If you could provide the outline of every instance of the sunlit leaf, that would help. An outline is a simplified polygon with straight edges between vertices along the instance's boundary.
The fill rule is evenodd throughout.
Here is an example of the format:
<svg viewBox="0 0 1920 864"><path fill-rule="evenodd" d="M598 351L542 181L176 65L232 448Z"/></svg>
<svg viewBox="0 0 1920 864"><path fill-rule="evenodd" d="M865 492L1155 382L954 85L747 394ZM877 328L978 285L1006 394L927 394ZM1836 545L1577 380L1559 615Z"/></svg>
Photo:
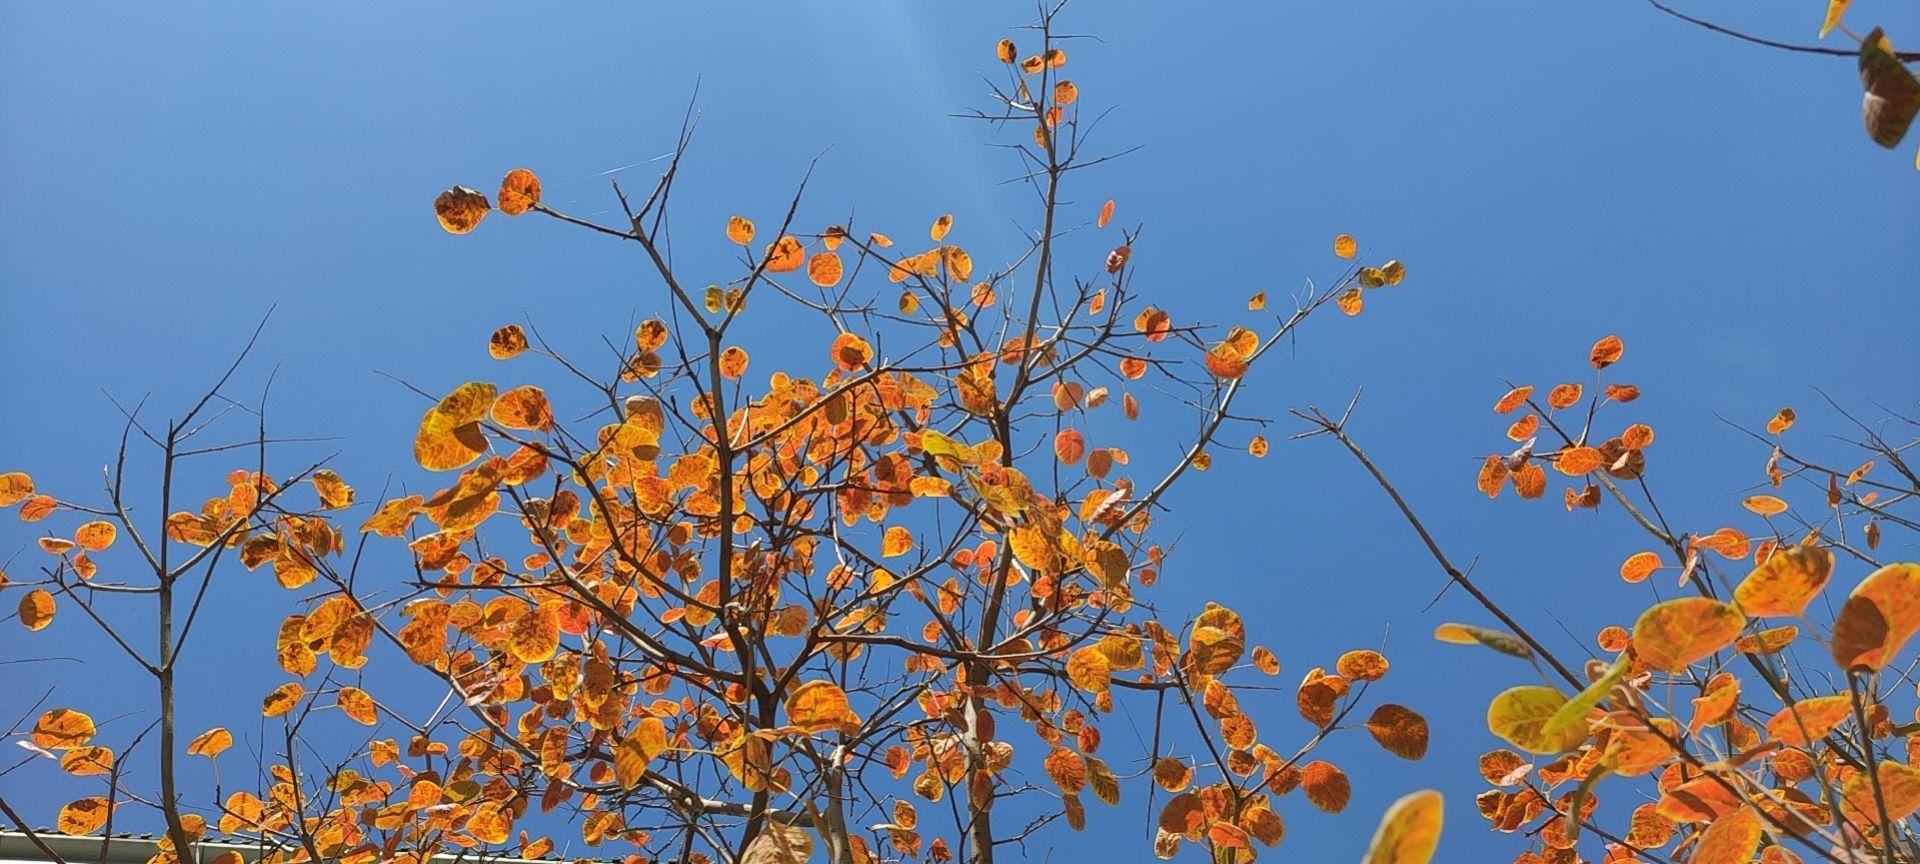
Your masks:
<svg viewBox="0 0 1920 864"><path fill-rule="evenodd" d="M1879 671L1894 662L1895 656L1920 627L1920 564L1897 563L1884 566L1868 576L1849 596L1833 625L1832 649L1835 660L1843 670L1864 669Z"/></svg>
<svg viewBox="0 0 1920 864"><path fill-rule="evenodd" d="M186 752L190 755L198 755L216 758L233 744L233 736L223 727L215 727L195 737L189 744Z"/></svg>
<svg viewBox="0 0 1920 864"><path fill-rule="evenodd" d="M521 215L539 204L541 199L541 185L539 179L531 170L524 168L517 168L510 171L504 176L497 198L500 211L507 216Z"/></svg>
<svg viewBox="0 0 1920 864"><path fill-rule="evenodd" d="M1361 864L1428 864L1434 856L1442 831L1444 810L1442 793L1432 790L1422 790L1405 796L1395 801L1384 814L1368 846Z"/></svg>
<svg viewBox="0 0 1920 864"><path fill-rule="evenodd" d="M1741 611L1750 616L1797 616L1803 613L1807 605L1825 586L1830 579L1834 555L1827 548L1802 543L1778 551L1749 573L1735 589L1734 601Z"/></svg>
<svg viewBox="0 0 1920 864"><path fill-rule="evenodd" d="M1763 832L1759 814L1751 808L1743 807L1714 821L1700 836L1699 842L1689 860L1689 864L1748 864L1758 849Z"/></svg>
<svg viewBox="0 0 1920 864"><path fill-rule="evenodd" d="M487 443L479 423L487 414L495 399L497 389L487 382L468 382L453 390L423 416L415 441L414 450L416 461L425 469L435 471L451 470L468 464L485 452Z"/></svg>
<svg viewBox="0 0 1920 864"><path fill-rule="evenodd" d="M89 835L99 830L107 820L112 808L107 798L96 796L78 799L62 806L57 816L55 828L62 834L78 836Z"/></svg>
<svg viewBox="0 0 1920 864"><path fill-rule="evenodd" d="M789 722L810 734L837 730L851 734L859 728L861 721L851 708L845 693L839 686L824 680L812 680L802 684L791 692L786 701Z"/></svg>
<svg viewBox="0 0 1920 864"><path fill-rule="evenodd" d="M808 263L807 268L809 279L816 285L823 288L836 286L842 278L843 266L840 257L835 253L828 250L815 254Z"/></svg>
<svg viewBox="0 0 1920 864"><path fill-rule="evenodd" d="M1327 813L1338 813L1344 810L1351 797L1351 787L1349 778L1343 771L1331 763L1323 760L1314 760L1301 768L1301 788L1315 807Z"/></svg>
<svg viewBox="0 0 1920 864"><path fill-rule="evenodd" d="M653 759L668 749L668 739L664 723L657 717L643 717L624 737L615 752L614 768L616 780L624 789L633 789L640 783Z"/></svg>
<svg viewBox="0 0 1920 864"><path fill-rule="evenodd" d="M853 371L864 367L872 360L873 352L866 340L851 332L842 332L835 339L831 348L830 355L837 367L844 371Z"/></svg>
<svg viewBox="0 0 1920 864"><path fill-rule="evenodd" d="M1622 579L1629 583L1639 583L1664 566L1659 554L1651 551L1642 551L1630 556L1622 563L1619 572Z"/></svg>
<svg viewBox="0 0 1920 864"><path fill-rule="evenodd" d="M1566 696L1553 688L1540 685L1527 685L1511 688L1496 696L1489 705L1487 720L1488 730L1524 752L1547 755L1560 753L1576 747L1587 738L1587 729L1578 725L1562 728L1552 733L1547 732L1547 725L1569 700Z"/></svg>
<svg viewBox="0 0 1920 864"><path fill-rule="evenodd" d="M1387 751L1404 759L1419 760L1424 756L1428 746L1428 725L1424 717L1411 709L1392 703L1383 703L1375 709L1366 724L1367 732Z"/></svg>
<svg viewBox="0 0 1920 864"><path fill-rule="evenodd" d="M1514 635L1474 625L1455 623L1445 623L1437 627L1434 633L1436 639L1444 643L1467 645L1479 644L1504 654L1524 659L1532 657L1532 652L1525 642Z"/></svg>
<svg viewBox="0 0 1920 864"><path fill-rule="evenodd" d="M745 246L751 243L755 235L755 226L750 220L738 215L729 216L725 231L728 240L738 245Z"/></svg>
<svg viewBox="0 0 1920 864"><path fill-rule="evenodd" d="M442 228L450 233L458 235L471 232L491 209L491 205L483 194L465 187L454 186L441 193L434 202L436 215Z"/></svg>
<svg viewBox="0 0 1920 864"><path fill-rule="evenodd" d="M1847 695L1830 695L1799 700L1781 710L1768 720L1766 727L1769 738L1789 746L1804 747L1821 738L1851 716L1851 697Z"/></svg>
<svg viewBox="0 0 1920 864"><path fill-rule="evenodd" d="M30 734L30 739L34 745L47 750L64 750L88 745L96 733L96 727L91 717L85 713L67 708L55 708L41 714L36 720Z"/></svg>
<svg viewBox="0 0 1920 864"><path fill-rule="evenodd" d="M776 273L790 272L800 269L804 262L805 256L804 248L798 239L792 236L782 236L767 247L765 267L767 272Z"/></svg>
<svg viewBox="0 0 1920 864"><path fill-rule="evenodd" d="M1595 343L1590 352L1589 362L1596 369L1603 369L1619 361L1623 355L1624 349L1622 340L1616 335L1608 335Z"/></svg>
<svg viewBox="0 0 1920 864"><path fill-rule="evenodd" d="M263 699L262 714L266 717L282 716L290 711L304 695L304 687L297 682L288 682L274 689Z"/></svg>
<svg viewBox="0 0 1920 864"><path fill-rule="evenodd" d="M1633 629L1633 645L1639 657L1654 668L1669 672L1680 672L1693 663L1731 645L1744 625L1745 617L1732 605L1704 597L1686 597L1666 601L1649 608L1639 617Z"/></svg>
<svg viewBox="0 0 1920 864"><path fill-rule="evenodd" d="M17 605L18 620L28 631L37 631L45 628L51 623L55 615L56 607L55 599L51 593L43 589L31 589L22 596Z"/></svg>
<svg viewBox="0 0 1920 864"><path fill-rule="evenodd" d="M1790 407L1782 407L1769 420L1766 427L1769 434L1777 436L1790 429L1795 420L1795 411Z"/></svg>
<svg viewBox="0 0 1920 864"><path fill-rule="evenodd" d="M336 704L348 717L363 725L372 726L377 722L377 706L371 696L357 687L342 686L336 694Z"/></svg>

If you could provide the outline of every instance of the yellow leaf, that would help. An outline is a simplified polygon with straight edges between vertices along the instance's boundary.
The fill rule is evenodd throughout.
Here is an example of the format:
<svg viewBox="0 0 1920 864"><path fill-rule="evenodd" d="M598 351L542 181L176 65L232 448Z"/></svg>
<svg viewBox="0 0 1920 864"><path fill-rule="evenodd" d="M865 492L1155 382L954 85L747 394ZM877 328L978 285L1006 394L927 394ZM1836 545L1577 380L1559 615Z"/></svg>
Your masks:
<svg viewBox="0 0 1920 864"><path fill-rule="evenodd" d="M836 730L851 734L858 730L862 720L852 710L845 692L838 686L827 680L814 680L803 683L787 698L786 707L790 722L811 734Z"/></svg>
<svg viewBox="0 0 1920 864"><path fill-rule="evenodd" d="M1745 620L1740 611L1731 605L1705 597L1687 597L1666 601L1649 608L1638 619L1633 630L1633 645L1638 656L1652 667L1669 672L1680 672L1693 663L1729 646L1739 635Z"/></svg>
<svg viewBox="0 0 1920 864"><path fill-rule="evenodd" d="M1524 751L1543 755L1560 753L1576 747L1586 739L1588 731L1582 724L1566 727L1550 734L1546 731L1548 723L1568 701L1567 697L1553 688L1539 685L1527 685L1512 688L1496 696L1489 706L1487 720L1489 731Z"/></svg>
<svg viewBox="0 0 1920 864"><path fill-rule="evenodd" d="M215 727L192 739L187 748L188 755L201 755L216 758L233 744L232 734L223 727Z"/></svg>
<svg viewBox="0 0 1920 864"><path fill-rule="evenodd" d="M649 716L641 719L622 741L615 755L614 765L616 780L623 788L632 789L640 782L652 760L667 749L667 737L663 721L656 717Z"/></svg>
<svg viewBox="0 0 1920 864"><path fill-rule="evenodd" d="M359 688L343 685L336 694L336 704L350 718L363 725L372 726L377 722L377 711L375 702L369 694Z"/></svg>
<svg viewBox="0 0 1920 864"><path fill-rule="evenodd" d="M912 550L914 543L910 532L904 527L896 525L888 528L885 533L882 546L882 557L895 557L906 553Z"/></svg>
<svg viewBox="0 0 1920 864"><path fill-rule="evenodd" d="M493 384L482 382L467 382L451 392L423 416L416 437L414 449L416 459L422 467L432 471L452 470L466 465L486 451L487 443L479 423L495 401L496 389Z"/></svg>
<svg viewBox="0 0 1920 864"><path fill-rule="evenodd" d="M1439 791L1422 790L1400 798L1385 813L1370 843L1362 864L1429 864L1438 845L1443 823L1443 797Z"/></svg>
<svg viewBox="0 0 1920 864"><path fill-rule="evenodd" d="M1819 31L1818 38L1824 39L1830 31L1840 24L1845 12L1849 6L1850 0L1829 0L1823 23Z"/></svg>
<svg viewBox="0 0 1920 864"><path fill-rule="evenodd" d="M1757 850L1762 836L1762 827L1758 813L1750 807L1742 807L1716 820L1706 828L1689 860L1689 864L1748 864Z"/></svg>

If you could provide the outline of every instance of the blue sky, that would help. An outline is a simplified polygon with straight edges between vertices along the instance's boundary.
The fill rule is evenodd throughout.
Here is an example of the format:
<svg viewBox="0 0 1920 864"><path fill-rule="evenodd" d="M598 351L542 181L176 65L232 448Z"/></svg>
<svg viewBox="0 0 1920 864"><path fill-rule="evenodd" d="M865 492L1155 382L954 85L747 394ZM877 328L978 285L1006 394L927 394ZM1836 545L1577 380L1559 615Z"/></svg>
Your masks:
<svg viewBox="0 0 1920 864"><path fill-rule="evenodd" d="M1637 3L1407 2L1343 4L1078 3L1064 28L1100 37L1069 48L1083 101L1116 105L1098 140L1142 151L1079 179L1078 206L1118 199L1122 221L1148 227L1134 259L1145 295L1218 321L1258 289L1277 296L1337 271L1328 241L1350 231L1367 254L1407 261L1408 283L1353 320L1318 319L1256 387L1248 410L1281 421L1288 406L1339 404L1366 385L1354 430L1486 587L1533 621L1555 615L1582 641L1648 599L1612 575L1622 557L1645 546L1615 509L1577 516L1473 493L1474 459L1505 443L1490 406L1508 379L1581 378L1588 344L1612 331L1627 342L1621 377L1647 392L1629 416L1655 425L1654 474L1670 519L1705 530L1731 521L1767 454L1714 416L1758 424L1784 403L1800 407L1806 429L1840 430L1812 387L1855 407L1920 399L1920 203L1910 149L1884 153L1861 132L1853 62L1773 53L1694 30ZM520 8L497 4L208 4L195 7L0 4L0 471L30 469L44 490L89 499L119 430L107 393L171 409L214 377L269 306L278 305L241 390L255 391L278 364L271 421L285 433L340 436L340 470L370 495L389 472L418 480L408 451L420 402L376 369L436 391L498 372L481 347L493 327L529 317L560 346L587 352L665 305L634 251L556 224L491 218L473 238L444 235L430 215L432 195L456 181L489 190L508 167L535 167L552 204L584 216L613 207L603 173L666 153L696 81L704 116L677 200L683 236L717 235L729 212L775 216L811 157L824 151L805 212L822 225L856 209L863 223L908 236L950 211L978 261L1015 249L1026 199L996 183L1014 170L983 128L947 115L980 102L995 40L1032 16L1027 3L807 3L722 10L652 4ZM1425 634L1440 620L1481 620L1456 592L1425 611L1443 579L1357 468L1324 442L1305 442L1190 483L1163 524L1184 534L1177 563L1157 589L1163 607L1196 609L1209 598L1239 609L1293 675L1389 635L1386 695L1430 716L1435 746L1420 767L1396 762L1355 741L1335 753L1357 780L1353 807L1334 818L1289 802L1286 854L1354 861L1387 801L1436 783L1450 796L1443 860L1481 860L1519 847L1487 831L1472 806L1475 755L1493 745L1476 706L1525 674L1501 659L1432 645ZM217 586L219 621L182 727L243 723L278 675L267 647L285 600L265 577ZM88 652L89 664L0 665L0 716L12 717L47 688L104 719L138 706L146 680L113 663L81 616L69 614L32 642L8 625L0 657ZM1696 11L1770 35L1810 41L1823 4L1811 1L1701 2ZM1098 849L1144 858L1138 797L1094 821L1121 830L1056 839L1058 861ZM1920 17L1907 2L1859 0L1852 22L1918 38ZM0 560L29 573L32 532L0 519ZM47 819L62 800L19 772L0 783ZM1165 455L1182 429L1148 423L1130 448ZM723 265L720 246L688 240L686 266ZM781 336L778 318L747 318L745 342ZM1255 714L1295 723L1288 699Z"/></svg>

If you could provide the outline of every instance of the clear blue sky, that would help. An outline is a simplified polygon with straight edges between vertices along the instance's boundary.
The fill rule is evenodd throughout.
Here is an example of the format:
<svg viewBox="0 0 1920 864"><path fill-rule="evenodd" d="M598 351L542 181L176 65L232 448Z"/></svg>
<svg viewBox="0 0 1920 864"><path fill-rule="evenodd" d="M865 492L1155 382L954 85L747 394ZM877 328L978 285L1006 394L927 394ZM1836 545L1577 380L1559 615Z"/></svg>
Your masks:
<svg viewBox="0 0 1920 864"><path fill-rule="evenodd" d="M284 433L343 435L341 470L369 496L389 472L418 481L408 446L421 403L375 369L441 392L466 379L501 375L481 347L493 327L529 316L560 345L585 352L665 303L633 251L558 224L491 218L469 239L444 235L430 215L433 194L455 181L490 190L508 167L538 169L552 204L586 215L612 207L602 173L666 153L695 80L705 116L679 195L679 230L717 233L727 213L775 214L812 155L825 151L804 221L825 224L857 207L863 222L907 236L952 211L978 261L1015 248L1022 199L993 184L1013 169L980 128L946 116L980 101L994 41L1032 16L1028 3L798 3L693 11L696 5L327 4L96 5L4 2L0 19L0 470L30 469L46 491L94 497L119 424L102 390L171 410L217 373L269 305L279 305L243 391L279 364L271 421ZM1476 496L1473 459L1504 443L1489 406L1508 377L1580 376L1588 344L1611 331L1626 339L1624 377L1647 391L1634 415L1659 429L1653 457L1670 519L1707 530L1730 520L1767 455L1713 416L1759 423L1784 403L1800 407L1807 428L1839 429L1811 388L1858 406L1873 398L1911 409L1920 393L1920 180L1908 149L1886 154L1862 134L1853 62L1768 52L1689 28L1639 3L1256 3L1200 14L1198 4L1083 2L1067 13L1067 29L1101 37L1073 47L1070 72L1091 104L1118 104L1099 140L1144 150L1079 182L1083 208L1110 196L1149 232L1134 259L1146 295L1217 320L1258 289L1277 296L1335 270L1328 239L1342 230L1409 265L1408 283L1354 320L1316 320L1247 409L1277 419L1292 405L1341 405L1359 384L1368 388L1354 429L1485 585L1535 622L1555 613L1583 643L1648 598L1611 574L1642 543L1611 508L1594 517ZM1354 806L1333 818L1288 800L1286 856L1356 861L1380 809L1405 790L1438 784L1450 797L1442 861L1496 860L1518 848L1475 814L1474 756L1493 745L1478 707L1526 670L1480 652L1440 649L1425 635L1443 619L1481 620L1456 593L1424 612L1443 579L1353 464L1324 443L1282 444L1262 463L1227 458L1174 501L1182 554L1157 591L1164 608L1196 609L1209 598L1239 609L1295 676L1391 632L1385 695L1431 717L1435 744L1422 766L1396 762L1356 739L1331 752L1356 778ZM286 599L264 574L218 585L182 727L228 724L245 740L262 692L280 679L268 647ZM12 718L45 689L104 720L141 704L147 679L114 662L82 617L71 609L35 641L6 626L0 657L88 652L92 662L0 666L0 715ZM1824 5L1813 0L1700 1L1696 11L1771 35L1810 40ZM1054 860L1148 856L1136 794L1083 837L1055 836ZM40 820L81 789L36 770L0 780ZM1908 1L1859 0L1849 20L1884 24L1920 45L1920 16ZM0 561L30 576L33 533L0 518ZM1180 429L1148 427L1132 449L1164 456ZM1298 726L1289 699L1274 699L1255 716ZM779 319L748 316L749 335L776 336Z"/></svg>

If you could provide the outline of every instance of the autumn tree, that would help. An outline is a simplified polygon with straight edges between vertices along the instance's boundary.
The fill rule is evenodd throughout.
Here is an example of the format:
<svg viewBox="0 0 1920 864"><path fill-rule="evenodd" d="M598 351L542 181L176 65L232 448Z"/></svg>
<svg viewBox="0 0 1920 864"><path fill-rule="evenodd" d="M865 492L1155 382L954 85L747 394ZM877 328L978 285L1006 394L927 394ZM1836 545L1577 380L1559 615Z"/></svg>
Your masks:
<svg viewBox="0 0 1920 864"><path fill-rule="evenodd" d="M35 544L44 557L34 577L14 582L0 573L0 586L19 590L14 616L27 633L47 628L61 612L94 631L120 674L146 675L154 687L152 722L116 747L100 740L94 719L83 709L45 704L68 694L46 694L8 731L25 747L75 777L101 776L104 792L59 805L54 824L60 832L81 835L112 831L116 811L128 803L157 812L163 850L190 849L216 821L224 833L240 827L232 817L186 799L179 776L186 758L216 759L235 742L228 729L181 730L174 711L182 695L176 681L185 664L214 662L222 624L200 616L217 581L266 565L288 589L313 581L315 558L341 552L343 537L318 513L351 505L355 491L321 461L271 474L269 453L288 441L268 435L267 392L249 404L233 393L233 378L261 335L259 329L214 385L181 413L157 422L142 403L124 409L125 421L94 504L80 494L59 498L37 488L27 472L0 473L0 507L17 508L18 519L42 531ZM126 775L122 762L153 735L154 788ZM289 722L273 772L290 778L298 769L298 722ZM38 843L24 814L2 797L0 811ZM353 650L349 628L340 628L333 656L344 666ZM196 506L189 506L189 488L218 490ZM239 792L227 804L244 812L249 793ZM225 459L239 463L222 477L215 466ZM286 495L299 486L311 486L311 494ZM149 515L141 503L150 500L159 506ZM56 861L59 856L43 843L40 850ZM35 759L3 769L10 775ZM211 639L216 645L187 651ZM293 501L313 502L304 510Z"/></svg>
<svg viewBox="0 0 1920 864"><path fill-rule="evenodd" d="M1493 403L1512 450L1485 456L1476 484L1486 496L1554 500L1571 513L1607 508L1618 512L1611 523L1642 536L1647 547L1619 564L1618 579L1649 602L1637 620L1603 627L1586 647L1571 647L1543 638L1461 570L1384 471L1357 442L1347 419L1303 411L1315 435L1335 438L1389 496L1451 581L1472 595L1492 620L1441 624L1434 633L1441 642L1484 647L1528 663L1536 673L1490 699L1486 726L1508 746L1486 752L1478 768L1489 787L1476 801L1493 829L1529 839L1516 864L1587 861L1716 864L1831 862L1914 862L1920 858L1920 713L1916 713L1910 639L1920 628L1920 565L1882 560L1883 530L1913 530L1920 480L1907 455L1920 437L1914 419L1893 415L1869 423L1833 406L1854 428L1837 454L1791 437L1796 411L1784 406L1760 428L1743 428L1763 477L1722 525L1672 525L1654 479L1654 425L1632 415L1640 389L1613 377L1626 348L1612 335L1591 347L1589 380L1517 384Z"/></svg>
<svg viewBox="0 0 1920 864"><path fill-rule="evenodd" d="M691 114L661 175L649 188L607 191L621 218L601 222L551 207L534 171L508 171L495 196L456 186L433 202L442 227L466 235L495 209L605 236L610 254L637 254L652 272L645 302L657 310L602 359L562 356L529 323L502 325L486 347L500 371L427 398L414 447L422 492L383 496L355 526L288 509L283 491L309 480L320 511L352 501L347 482L314 466L274 478L256 464L198 512L167 509L166 530L134 545L272 571L297 596L274 648L289 680L264 696L262 713L283 725L286 752L260 787L189 804L165 781L159 798L178 859L187 859L199 824L258 839L270 861L421 861L445 851L540 856L575 837L598 853L673 861L854 862L1016 858L1057 821L1081 829L1088 802L1145 801L1161 858L1193 844L1217 861L1248 861L1282 839L1285 809L1344 810L1352 787L1329 748L1364 733L1392 754L1415 761L1427 750L1427 722L1411 708L1372 697L1389 663L1375 650L1304 654L1300 685L1277 689L1280 657L1252 641L1258 626L1224 607L1160 610L1151 590L1160 578L1186 578L1155 525L1172 491L1223 459L1264 456L1263 425L1234 410L1248 383L1309 320L1360 313L1368 295L1406 278L1397 260L1361 266L1353 237L1335 239L1336 273L1269 308L1261 290L1231 327L1192 323L1163 303L1133 259L1140 235L1109 200L1097 208L1070 203L1111 157L1089 143L1092 121L1049 10L1021 40L999 42L992 103L971 117L1004 135L1032 204L1025 244L976 263L951 215L934 218L924 239L809 215L805 180L781 207L680 230L681 246L732 250L690 267L666 246L674 190L695 135ZM76 568L100 548L83 525L74 541L47 536L47 578L23 584L22 622L45 621L56 598L93 602ZM1421 792L1395 805L1367 856L1374 864L1422 864L1434 853L1440 796ZM407 664L448 695L424 716L397 707L364 677L369 664ZM334 710L372 729L370 744L301 763L301 723ZM1190 431L1170 452L1133 454L1113 444L1120 427L1147 412L1184 417ZM87 746L76 708L41 714L41 745L64 761ZM1154 717L1146 748L1103 743L1102 725L1123 700ZM362 568L362 547L404 543L411 571L399 578ZM778 315L782 345L742 345L740 321ZM1272 691L1290 692L1302 724L1250 711ZM85 505L33 492L34 515L95 516ZM808 345L805 364L770 370L754 358ZM7 505L32 492L26 474L10 474Z"/></svg>

